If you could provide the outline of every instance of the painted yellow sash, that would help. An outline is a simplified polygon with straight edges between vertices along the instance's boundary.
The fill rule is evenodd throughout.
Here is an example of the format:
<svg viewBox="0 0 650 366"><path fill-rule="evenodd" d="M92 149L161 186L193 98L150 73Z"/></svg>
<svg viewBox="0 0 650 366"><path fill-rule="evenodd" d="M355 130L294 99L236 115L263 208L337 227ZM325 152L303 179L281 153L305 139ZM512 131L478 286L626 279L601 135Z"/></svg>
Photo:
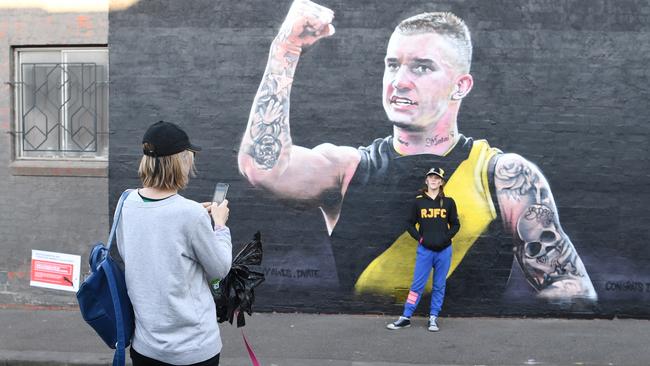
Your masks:
<svg viewBox="0 0 650 366"><path fill-rule="evenodd" d="M491 148L486 140L475 140L468 158L461 163L446 184L444 189L447 196L453 197L456 203L461 226L460 230L453 239L452 250L452 262L447 278L451 275L480 235L485 231L488 226L496 217L496 213L489 190L487 173L489 160L500 151L495 148ZM394 295L397 290L406 289L410 287L414 270L417 242L405 231L390 247L368 265L357 281L355 287L355 292L359 294L370 293L388 295ZM431 288L431 277L424 290L429 292Z"/></svg>

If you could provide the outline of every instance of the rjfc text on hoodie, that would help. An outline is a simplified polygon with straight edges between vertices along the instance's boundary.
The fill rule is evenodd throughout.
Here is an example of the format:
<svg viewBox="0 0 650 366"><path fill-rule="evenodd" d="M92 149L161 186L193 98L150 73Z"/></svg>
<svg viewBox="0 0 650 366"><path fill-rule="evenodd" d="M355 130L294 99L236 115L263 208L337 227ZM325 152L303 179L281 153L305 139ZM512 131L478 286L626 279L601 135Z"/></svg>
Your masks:
<svg viewBox="0 0 650 366"><path fill-rule="evenodd" d="M407 230L411 236L426 248L436 251L440 251L451 245L451 240L455 234L459 231L460 227L455 201L449 197L442 197L438 196L434 199L424 193L417 196L412 208L408 221ZM419 228L414 227L417 222L419 224Z"/></svg>

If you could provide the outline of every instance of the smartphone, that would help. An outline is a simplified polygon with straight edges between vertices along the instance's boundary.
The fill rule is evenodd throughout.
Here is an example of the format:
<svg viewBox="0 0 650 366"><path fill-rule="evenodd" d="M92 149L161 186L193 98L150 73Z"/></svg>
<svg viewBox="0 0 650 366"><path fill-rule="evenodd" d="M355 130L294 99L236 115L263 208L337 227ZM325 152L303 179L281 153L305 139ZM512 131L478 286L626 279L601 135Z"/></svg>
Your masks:
<svg viewBox="0 0 650 366"><path fill-rule="evenodd" d="M216 204L220 204L225 200L227 192L229 188L229 184L227 183L221 183L221 182L216 185L212 201L218 203Z"/></svg>

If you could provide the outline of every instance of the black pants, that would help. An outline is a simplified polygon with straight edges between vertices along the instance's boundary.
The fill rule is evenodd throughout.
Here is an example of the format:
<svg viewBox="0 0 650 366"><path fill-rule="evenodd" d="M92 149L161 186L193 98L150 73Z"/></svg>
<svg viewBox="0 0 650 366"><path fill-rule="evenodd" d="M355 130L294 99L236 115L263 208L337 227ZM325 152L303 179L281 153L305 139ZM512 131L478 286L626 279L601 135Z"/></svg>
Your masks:
<svg viewBox="0 0 650 366"><path fill-rule="evenodd" d="M132 346L130 349L130 355L133 365L134 366L174 366L174 365L155 360L147 357L138 353ZM218 354L212 358L205 361L189 365L187 366L218 366L219 362L220 354Z"/></svg>

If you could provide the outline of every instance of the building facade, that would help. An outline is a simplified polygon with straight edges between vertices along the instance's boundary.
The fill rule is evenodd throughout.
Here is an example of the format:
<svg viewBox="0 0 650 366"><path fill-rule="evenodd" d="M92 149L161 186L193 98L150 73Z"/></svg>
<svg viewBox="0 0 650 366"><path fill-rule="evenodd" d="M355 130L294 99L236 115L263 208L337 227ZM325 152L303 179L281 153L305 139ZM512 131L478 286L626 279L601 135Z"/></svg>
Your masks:
<svg viewBox="0 0 650 366"><path fill-rule="evenodd" d="M2 200L0 207L0 306L77 306L73 292L30 287L30 277L32 250L41 250L82 256L82 273L88 272L87 256L92 243L106 238L109 219L108 206L108 1L78 7L53 4L48 7L31 7L23 2L2 2L0 9L0 126L2 133L0 148L0 188Z"/></svg>

